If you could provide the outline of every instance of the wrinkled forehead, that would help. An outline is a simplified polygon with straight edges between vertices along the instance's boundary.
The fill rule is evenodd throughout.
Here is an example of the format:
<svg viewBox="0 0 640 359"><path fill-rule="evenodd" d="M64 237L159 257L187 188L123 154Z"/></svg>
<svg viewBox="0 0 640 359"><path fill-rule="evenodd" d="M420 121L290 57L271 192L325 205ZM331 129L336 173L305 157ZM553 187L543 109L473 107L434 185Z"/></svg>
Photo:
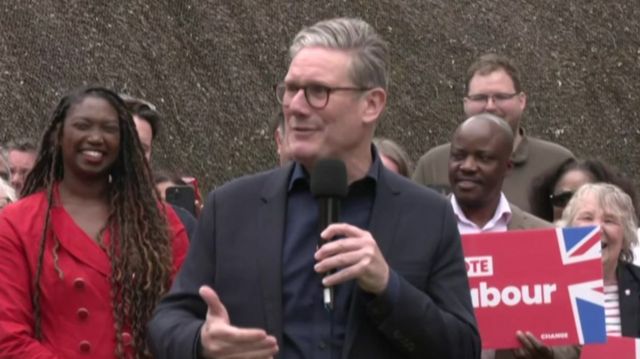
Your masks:
<svg viewBox="0 0 640 359"><path fill-rule="evenodd" d="M340 83L351 80L351 71L353 59L351 52L339 49L335 49L323 47L314 46L312 47L306 47L300 50L291 61L285 78L285 82L296 82L317 81L322 82L326 81L331 83L334 82Z"/></svg>
<svg viewBox="0 0 640 359"><path fill-rule="evenodd" d="M13 149L9 151L8 162L12 165L19 165L26 164L28 165L35 161L37 154L37 150L31 150Z"/></svg>

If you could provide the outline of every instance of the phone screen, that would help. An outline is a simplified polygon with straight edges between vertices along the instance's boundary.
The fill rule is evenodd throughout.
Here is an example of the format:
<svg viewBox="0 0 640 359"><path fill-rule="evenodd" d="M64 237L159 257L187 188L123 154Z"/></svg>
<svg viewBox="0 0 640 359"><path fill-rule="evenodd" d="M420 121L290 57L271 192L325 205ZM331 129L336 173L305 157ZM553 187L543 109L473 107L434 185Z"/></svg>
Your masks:
<svg viewBox="0 0 640 359"><path fill-rule="evenodd" d="M196 215L195 200L195 192L192 186L186 185L181 185L177 186L172 186L167 188L165 193L167 202L185 209L195 216Z"/></svg>

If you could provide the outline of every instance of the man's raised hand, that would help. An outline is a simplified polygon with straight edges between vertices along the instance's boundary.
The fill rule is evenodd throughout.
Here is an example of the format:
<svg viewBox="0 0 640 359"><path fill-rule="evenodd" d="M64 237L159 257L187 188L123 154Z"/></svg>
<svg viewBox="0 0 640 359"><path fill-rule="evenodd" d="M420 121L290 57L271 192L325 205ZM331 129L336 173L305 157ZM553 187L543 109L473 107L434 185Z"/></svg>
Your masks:
<svg viewBox="0 0 640 359"><path fill-rule="evenodd" d="M208 309L205 322L201 328L200 342L202 347L202 352L205 358L226 359L253 359L272 358L278 351L278 346L275 337L268 335L264 329L242 328L232 326L226 309L213 289L207 286L202 286L199 290L200 295L207 305Z"/></svg>

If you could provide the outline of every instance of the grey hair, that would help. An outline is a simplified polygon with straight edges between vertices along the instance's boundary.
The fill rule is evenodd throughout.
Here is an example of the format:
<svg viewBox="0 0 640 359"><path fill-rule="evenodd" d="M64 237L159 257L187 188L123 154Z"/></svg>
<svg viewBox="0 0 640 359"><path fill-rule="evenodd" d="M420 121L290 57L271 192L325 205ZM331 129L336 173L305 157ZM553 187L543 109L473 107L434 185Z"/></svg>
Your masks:
<svg viewBox="0 0 640 359"><path fill-rule="evenodd" d="M638 245L637 228L637 222L634 207L630 196L613 184L605 183L589 183L581 186L568 203L563 212L562 217L558 223L561 226L567 226L573 224L580 209L583 198L590 194L595 195L601 208L605 208L620 218L623 227L624 235L622 248L620 254L620 260L631 263L634 259L632 247Z"/></svg>
<svg viewBox="0 0 640 359"><path fill-rule="evenodd" d="M393 161L398 167L400 174L406 177L410 177L412 173L412 163L407 153L399 144L392 140L387 138L375 137L373 139L373 143L378 150L380 155L384 155Z"/></svg>
<svg viewBox="0 0 640 359"><path fill-rule="evenodd" d="M17 199L17 195L15 189L8 183L4 180L5 179L0 178L0 191L4 192L7 197L11 202L15 202Z"/></svg>
<svg viewBox="0 0 640 359"><path fill-rule="evenodd" d="M303 49L307 47L319 47L349 51L353 55L350 71L351 78L356 86L366 88L380 87L386 90L388 86L388 45L370 24L360 19L354 18L336 18L322 21L308 27L304 28L295 36L289 49L289 55L291 60Z"/></svg>

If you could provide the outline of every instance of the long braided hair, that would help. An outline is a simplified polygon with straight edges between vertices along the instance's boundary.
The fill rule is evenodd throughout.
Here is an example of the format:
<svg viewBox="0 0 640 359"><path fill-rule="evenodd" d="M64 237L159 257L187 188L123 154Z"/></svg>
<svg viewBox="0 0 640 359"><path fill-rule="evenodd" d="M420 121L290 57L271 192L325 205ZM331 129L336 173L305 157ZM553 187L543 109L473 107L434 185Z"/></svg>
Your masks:
<svg viewBox="0 0 640 359"><path fill-rule="evenodd" d="M56 271L61 272L57 265L57 240L50 232L50 214L52 206L54 184L65 178L60 142L63 136L63 125L70 108L88 97L96 97L107 101L117 111L120 135L119 153L110 171L111 181L108 192L110 210L107 225L113 235L107 250L111 263L111 297L116 333L116 355L122 359L125 355L122 333L124 328L131 328L136 358L150 357L150 353L145 340L147 323L151 317L153 309L168 289L172 265L171 241L166 217L160 206L159 196L153 184L150 167L146 161L132 118L121 99L116 93L104 88L93 87L80 90L61 99L52 115L49 125L42 138L35 166L28 176L22 191L23 197L43 190L47 192L48 203L44 227L40 241L34 285L33 303L35 324L34 328L36 338L41 339L40 281L45 253L45 242L50 238L55 241L53 254Z"/></svg>

